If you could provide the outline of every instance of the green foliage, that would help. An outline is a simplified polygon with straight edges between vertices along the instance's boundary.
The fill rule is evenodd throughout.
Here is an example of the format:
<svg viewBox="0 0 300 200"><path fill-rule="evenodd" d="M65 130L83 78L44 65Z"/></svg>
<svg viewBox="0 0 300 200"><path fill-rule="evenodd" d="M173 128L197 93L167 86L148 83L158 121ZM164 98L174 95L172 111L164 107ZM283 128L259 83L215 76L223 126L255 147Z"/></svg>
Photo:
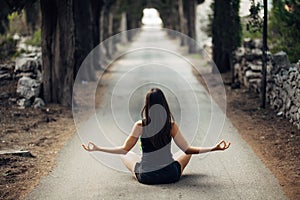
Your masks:
<svg viewBox="0 0 300 200"><path fill-rule="evenodd" d="M245 38L252 38L250 39L262 38L262 33L259 31L250 31L247 26L248 26L248 23L249 17L244 17L244 19L243 17L241 21L242 31L242 41Z"/></svg>
<svg viewBox="0 0 300 200"><path fill-rule="evenodd" d="M12 12L12 13L7 16L7 17L9 21L17 19L19 17L19 13L17 12Z"/></svg>
<svg viewBox="0 0 300 200"><path fill-rule="evenodd" d="M16 33L23 35L27 33L27 30L25 21L24 16L24 12L20 11L21 12L12 12L12 13L8 15L9 24L9 28L6 33L12 35Z"/></svg>
<svg viewBox="0 0 300 200"><path fill-rule="evenodd" d="M0 0L0 34L4 34L8 31L9 27L9 18L8 16L12 13L16 12L20 13L22 10L26 5L31 4L37 0L26 0L8 1ZM12 15L15 16L15 15L16 14Z"/></svg>
<svg viewBox="0 0 300 200"><path fill-rule="evenodd" d="M38 30L34 32L33 36L29 39L24 42L28 45L37 46L41 46L41 29L38 29Z"/></svg>
<svg viewBox="0 0 300 200"><path fill-rule="evenodd" d="M300 39L299 41L300 35L300 2L296 0L274 0L273 5L270 16L269 34L269 38L271 42L272 46L270 46L271 52L275 53L281 50L285 51L288 55L291 62L297 62L300 58Z"/></svg>
<svg viewBox="0 0 300 200"><path fill-rule="evenodd" d="M259 2L255 3L257 2L255 0L251 0L251 5L249 10L250 12L249 19L246 26L246 30L249 32L255 33L256 32L262 32L263 24L263 19L260 15L261 10L263 7L263 5Z"/></svg>

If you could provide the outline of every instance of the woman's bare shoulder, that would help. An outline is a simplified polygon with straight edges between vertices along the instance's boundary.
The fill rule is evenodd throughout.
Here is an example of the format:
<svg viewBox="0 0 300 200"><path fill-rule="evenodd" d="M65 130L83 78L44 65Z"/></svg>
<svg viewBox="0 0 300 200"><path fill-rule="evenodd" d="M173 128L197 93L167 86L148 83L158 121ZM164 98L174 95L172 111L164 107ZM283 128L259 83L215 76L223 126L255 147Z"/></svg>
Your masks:
<svg viewBox="0 0 300 200"><path fill-rule="evenodd" d="M138 126L142 126L142 120L138 120L138 122L137 120L135 124Z"/></svg>
<svg viewBox="0 0 300 200"><path fill-rule="evenodd" d="M171 122L171 127L173 128L174 127L178 127L177 123L174 121Z"/></svg>
<svg viewBox="0 0 300 200"><path fill-rule="evenodd" d="M173 121L172 123L171 121L171 136L174 137L175 137L175 136L177 133L179 128L178 127L177 123Z"/></svg>

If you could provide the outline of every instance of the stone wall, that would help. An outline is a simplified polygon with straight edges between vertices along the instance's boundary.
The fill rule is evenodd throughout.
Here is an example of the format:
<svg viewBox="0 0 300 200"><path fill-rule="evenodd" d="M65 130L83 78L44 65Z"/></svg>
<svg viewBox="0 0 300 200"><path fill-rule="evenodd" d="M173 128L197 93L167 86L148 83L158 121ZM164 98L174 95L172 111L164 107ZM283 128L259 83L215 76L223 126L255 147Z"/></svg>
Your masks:
<svg viewBox="0 0 300 200"><path fill-rule="evenodd" d="M269 52L267 54L267 101L271 106L271 107L277 111L277 115L286 117L289 121L300 129L300 61L295 64L291 64L288 59L286 53L281 51L273 55ZM250 90L255 92L260 93L261 89L262 54L262 44L261 40L255 40L245 39L241 48L237 49L234 56L234 65L236 81L246 87Z"/></svg>
<svg viewBox="0 0 300 200"><path fill-rule="evenodd" d="M41 86L42 82L41 61L41 53L33 53L29 54L24 54L19 57L14 61L9 63L4 64L0 64L0 85L5 85L7 81L18 80L17 89L18 98L10 97L5 93L1 93L0 97L8 97L10 102L15 103L21 108L25 108L31 106L35 108L41 108L45 106L44 102L41 98Z"/></svg>

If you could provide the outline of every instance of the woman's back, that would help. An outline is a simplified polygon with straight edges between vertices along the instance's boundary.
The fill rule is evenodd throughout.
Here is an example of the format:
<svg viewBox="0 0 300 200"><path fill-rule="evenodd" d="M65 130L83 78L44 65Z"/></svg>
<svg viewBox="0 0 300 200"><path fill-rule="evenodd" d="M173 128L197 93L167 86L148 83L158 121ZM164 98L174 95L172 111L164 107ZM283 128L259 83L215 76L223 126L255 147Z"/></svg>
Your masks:
<svg viewBox="0 0 300 200"><path fill-rule="evenodd" d="M149 137L147 137L146 128L145 129L143 125L143 133L140 139L142 151L142 157L141 161L142 169L146 171L152 171L160 169L169 164L173 162L175 160L172 158L171 147L171 142L172 138L170 133L169 128L166 130L162 129L161 131L156 134L153 134ZM145 125L144 121L143 124Z"/></svg>

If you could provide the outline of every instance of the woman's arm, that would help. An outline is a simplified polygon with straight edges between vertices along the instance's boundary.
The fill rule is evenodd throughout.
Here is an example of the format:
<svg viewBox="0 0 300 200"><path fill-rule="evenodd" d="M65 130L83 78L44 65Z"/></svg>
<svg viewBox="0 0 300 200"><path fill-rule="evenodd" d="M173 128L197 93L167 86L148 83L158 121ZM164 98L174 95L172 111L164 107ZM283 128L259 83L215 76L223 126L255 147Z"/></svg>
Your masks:
<svg viewBox="0 0 300 200"><path fill-rule="evenodd" d="M87 151L100 151L108 153L119 154L125 154L131 150L134 146L138 140L139 136L141 135L142 129L141 122L139 121L137 122L136 122L131 132L131 133L127 138L122 146L111 148L103 147L99 147L93 143L91 142L89 142L87 146L83 144L82 145L83 148Z"/></svg>
<svg viewBox="0 0 300 200"><path fill-rule="evenodd" d="M187 154L198 154L205 153L213 151L221 150L222 151L226 149L230 146L231 143L229 142L227 143L223 140L216 144L215 146L211 147L194 147L189 145L186 140L181 133L177 124L175 123L174 122L171 130L171 134L177 146L183 151Z"/></svg>

